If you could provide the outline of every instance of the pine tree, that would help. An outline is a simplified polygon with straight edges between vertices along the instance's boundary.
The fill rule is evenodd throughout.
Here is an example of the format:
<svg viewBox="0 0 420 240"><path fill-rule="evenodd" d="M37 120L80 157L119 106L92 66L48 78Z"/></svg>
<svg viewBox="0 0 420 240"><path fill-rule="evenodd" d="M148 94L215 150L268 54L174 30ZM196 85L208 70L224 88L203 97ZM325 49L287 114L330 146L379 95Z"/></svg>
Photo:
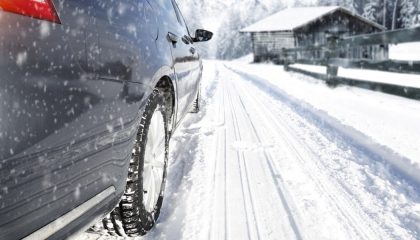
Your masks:
<svg viewBox="0 0 420 240"><path fill-rule="evenodd" d="M318 4L316 5L321 6L344 6L343 1L335 0L318 0Z"/></svg>
<svg viewBox="0 0 420 240"><path fill-rule="evenodd" d="M346 8L351 11L358 14L361 14L363 9L363 4L361 3L365 0L318 0L317 6L340 6Z"/></svg>
<svg viewBox="0 0 420 240"><path fill-rule="evenodd" d="M308 2L304 0L295 0L293 6L296 7L306 7L311 5L309 4L308 3Z"/></svg>
<svg viewBox="0 0 420 240"><path fill-rule="evenodd" d="M369 0L364 6L362 15L370 20L378 23L389 29L392 27L392 21L394 11L395 1L396 0ZM397 11L396 16L398 16L398 12Z"/></svg>
<svg viewBox="0 0 420 240"><path fill-rule="evenodd" d="M355 7L355 1L353 0L345 0L344 3L344 7L355 13L357 13L357 11Z"/></svg>
<svg viewBox="0 0 420 240"><path fill-rule="evenodd" d="M359 14L360 15L364 14L363 13L364 7L366 3L366 0L353 0L352 5L355 10L355 12Z"/></svg>
<svg viewBox="0 0 420 240"><path fill-rule="evenodd" d="M412 0L402 0L401 7L401 14L400 18L402 27L407 28L412 26L416 24L417 17L416 16L417 12L416 5L416 1Z"/></svg>
<svg viewBox="0 0 420 240"><path fill-rule="evenodd" d="M378 11L378 3L373 1L366 4L365 5L363 9L363 17L364 17L372 21L377 21Z"/></svg>

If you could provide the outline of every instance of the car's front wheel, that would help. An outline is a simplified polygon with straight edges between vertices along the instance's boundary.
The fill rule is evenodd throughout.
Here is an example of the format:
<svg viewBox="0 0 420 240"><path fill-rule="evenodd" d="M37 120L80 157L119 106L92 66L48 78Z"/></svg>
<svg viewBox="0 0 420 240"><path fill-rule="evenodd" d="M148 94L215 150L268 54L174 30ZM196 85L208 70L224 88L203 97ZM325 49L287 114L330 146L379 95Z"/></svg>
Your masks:
<svg viewBox="0 0 420 240"><path fill-rule="evenodd" d="M104 225L108 232L113 235L130 236L145 235L154 225L159 216L163 200L166 176L166 170L168 162L168 147L169 141L167 112L165 108L165 99L159 90L154 90L148 101L146 108L141 120L131 158L126 189L120 203L107 218L103 220Z"/></svg>

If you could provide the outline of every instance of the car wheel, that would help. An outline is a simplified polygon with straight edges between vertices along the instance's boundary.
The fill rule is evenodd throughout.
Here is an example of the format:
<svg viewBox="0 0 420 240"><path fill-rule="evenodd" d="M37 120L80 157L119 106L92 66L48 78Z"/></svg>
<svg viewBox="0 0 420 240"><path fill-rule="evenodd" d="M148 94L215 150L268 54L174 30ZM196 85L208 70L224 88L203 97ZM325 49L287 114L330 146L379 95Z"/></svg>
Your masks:
<svg viewBox="0 0 420 240"><path fill-rule="evenodd" d="M194 101L190 111L190 113L198 113L200 110L200 91L198 91L196 98Z"/></svg>
<svg viewBox="0 0 420 240"><path fill-rule="evenodd" d="M103 221L104 226L111 235L132 236L144 235L154 226L159 216L163 200L166 177L166 170L168 162L168 149L169 141L167 113L165 109L165 100L159 90L155 90L149 99L138 130L135 145L132 152L127 180L126 189L120 203Z"/></svg>

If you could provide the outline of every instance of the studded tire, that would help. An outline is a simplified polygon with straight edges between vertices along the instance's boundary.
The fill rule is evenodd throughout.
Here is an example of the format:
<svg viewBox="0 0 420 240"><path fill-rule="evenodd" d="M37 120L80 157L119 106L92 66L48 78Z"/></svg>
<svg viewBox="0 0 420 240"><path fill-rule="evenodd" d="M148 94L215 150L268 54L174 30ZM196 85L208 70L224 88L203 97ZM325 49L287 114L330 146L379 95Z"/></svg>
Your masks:
<svg viewBox="0 0 420 240"><path fill-rule="evenodd" d="M104 218L102 222L109 235L129 237L144 235L153 228L159 216L163 200L167 171L169 138L168 127L168 112L165 108L165 98L161 92L156 89L149 98L137 133L135 145L132 152L127 180L126 189L120 202L114 210ZM154 114L162 114L163 124L165 135L164 142L164 162L163 173L160 191L157 201L152 210L147 210L143 200L145 190L143 184L143 172L145 164L145 154L148 138L149 127Z"/></svg>

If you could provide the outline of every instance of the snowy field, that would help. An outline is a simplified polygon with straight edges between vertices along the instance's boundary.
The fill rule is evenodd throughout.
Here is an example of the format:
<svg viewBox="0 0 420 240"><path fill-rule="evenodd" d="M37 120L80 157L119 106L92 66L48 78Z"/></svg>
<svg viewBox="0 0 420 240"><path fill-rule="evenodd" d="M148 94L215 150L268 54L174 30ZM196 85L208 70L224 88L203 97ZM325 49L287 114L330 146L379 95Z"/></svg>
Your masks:
<svg viewBox="0 0 420 240"><path fill-rule="evenodd" d="M322 82L296 73L284 72L281 66L250 64L245 60L233 62L206 61L202 90L202 111L196 115L189 115L173 137L171 144L171 158L166 195L159 223L149 235L140 239L330 239L420 239L420 102L362 89L344 86L331 89ZM112 239L105 236L83 233L73 239Z"/></svg>

